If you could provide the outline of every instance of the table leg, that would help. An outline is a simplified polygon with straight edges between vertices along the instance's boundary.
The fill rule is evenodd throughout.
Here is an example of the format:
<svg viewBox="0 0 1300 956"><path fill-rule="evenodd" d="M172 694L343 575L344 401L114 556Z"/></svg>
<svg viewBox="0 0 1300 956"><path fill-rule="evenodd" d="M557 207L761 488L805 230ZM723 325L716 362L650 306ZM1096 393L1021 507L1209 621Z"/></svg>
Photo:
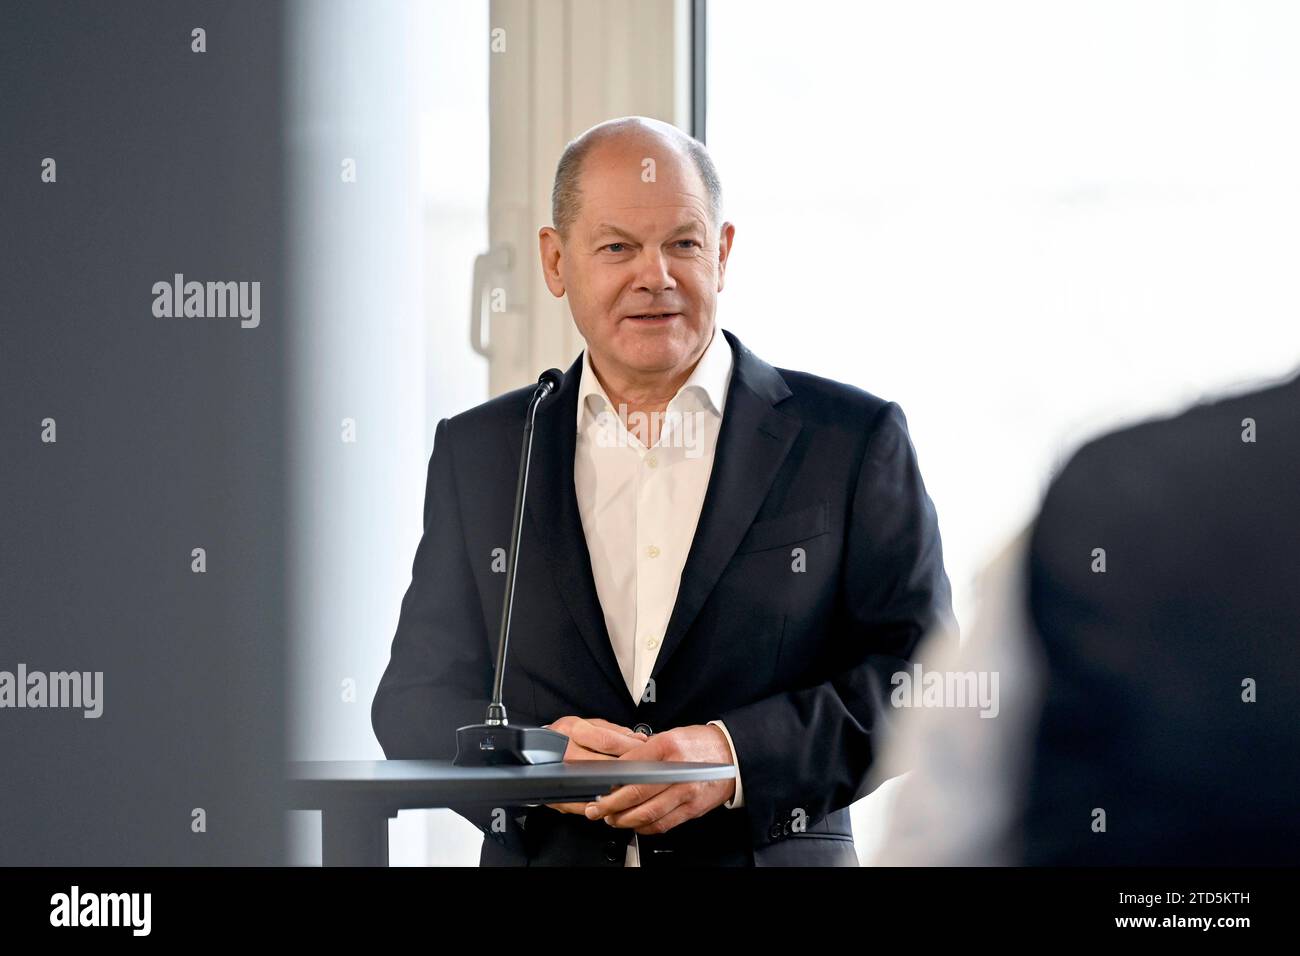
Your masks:
<svg viewBox="0 0 1300 956"><path fill-rule="evenodd" d="M336 805L322 809L322 862L324 866L358 866L385 867L389 866L388 821L390 814L382 807Z"/></svg>

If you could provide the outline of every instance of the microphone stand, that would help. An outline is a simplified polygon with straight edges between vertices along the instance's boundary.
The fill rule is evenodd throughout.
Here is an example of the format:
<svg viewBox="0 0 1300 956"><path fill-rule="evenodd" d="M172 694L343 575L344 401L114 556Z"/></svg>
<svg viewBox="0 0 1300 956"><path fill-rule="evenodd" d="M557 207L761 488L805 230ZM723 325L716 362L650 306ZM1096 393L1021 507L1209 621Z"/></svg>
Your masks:
<svg viewBox="0 0 1300 956"><path fill-rule="evenodd" d="M523 515L535 416L541 400L556 390L563 378L559 369L549 369L539 377L539 382L527 409L515 498L510 547L507 564L504 600L499 632L493 692L484 723L457 728L457 752L453 763L457 766L526 765L555 763L563 760L569 738L564 734L545 728L509 724L502 696Z"/></svg>

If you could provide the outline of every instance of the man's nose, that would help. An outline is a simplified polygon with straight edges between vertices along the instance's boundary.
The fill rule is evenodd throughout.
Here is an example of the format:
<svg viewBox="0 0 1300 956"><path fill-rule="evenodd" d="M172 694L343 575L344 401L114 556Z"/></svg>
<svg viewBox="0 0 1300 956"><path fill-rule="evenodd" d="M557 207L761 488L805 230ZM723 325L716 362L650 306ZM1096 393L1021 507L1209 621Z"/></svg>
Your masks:
<svg viewBox="0 0 1300 956"><path fill-rule="evenodd" d="M657 293L673 287L675 283L670 271L669 261L661 249L646 249L638 260L637 288L653 293Z"/></svg>

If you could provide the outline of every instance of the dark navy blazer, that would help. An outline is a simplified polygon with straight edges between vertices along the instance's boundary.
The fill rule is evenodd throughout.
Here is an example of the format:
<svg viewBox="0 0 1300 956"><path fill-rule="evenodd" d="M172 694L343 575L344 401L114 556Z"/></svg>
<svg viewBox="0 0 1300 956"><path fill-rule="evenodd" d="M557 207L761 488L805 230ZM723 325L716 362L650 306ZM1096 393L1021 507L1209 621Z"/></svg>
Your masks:
<svg viewBox="0 0 1300 956"><path fill-rule="evenodd" d="M574 487L575 426L581 354L537 412L504 692L511 722L541 725L570 714L662 730L722 719L734 741L744 786L745 806L715 809L664 834L640 838L642 865L816 865L857 863L847 807L869 791L868 774L876 750L877 712L888 697L889 676L904 665L938 616L952 614L938 527L900 407L852 386L809 374L771 367L723 329L735 361L708 489L675 604L652 674L655 699L638 703L628 692L607 632L594 581ZM372 726L388 758L452 758L457 726L482 722L490 695L504 581L493 551L508 547L525 409L536 386L527 385L438 423L428 470L423 529L387 666L372 705ZM510 808L506 832L495 832L489 810L454 808L485 831L482 865L622 865L631 830L537 806Z"/></svg>

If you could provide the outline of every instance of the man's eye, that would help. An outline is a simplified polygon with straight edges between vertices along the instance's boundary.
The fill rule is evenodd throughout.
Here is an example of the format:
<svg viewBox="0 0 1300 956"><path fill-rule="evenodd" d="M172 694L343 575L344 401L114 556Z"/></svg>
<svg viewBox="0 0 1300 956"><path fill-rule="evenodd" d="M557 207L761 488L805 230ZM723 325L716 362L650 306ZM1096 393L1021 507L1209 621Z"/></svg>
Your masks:
<svg viewBox="0 0 1300 956"><path fill-rule="evenodd" d="M678 240L679 244L682 243L686 243L693 247L699 247L699 243L695 240L691 239L687 239L683 240Z"/></svg>
<svg viewBox="0 0 1300 956"><path fill-rule="evenodd" d="M622 252L624 244L620 242L615 242L604 246L603 249L614 252Z"/></svg>

